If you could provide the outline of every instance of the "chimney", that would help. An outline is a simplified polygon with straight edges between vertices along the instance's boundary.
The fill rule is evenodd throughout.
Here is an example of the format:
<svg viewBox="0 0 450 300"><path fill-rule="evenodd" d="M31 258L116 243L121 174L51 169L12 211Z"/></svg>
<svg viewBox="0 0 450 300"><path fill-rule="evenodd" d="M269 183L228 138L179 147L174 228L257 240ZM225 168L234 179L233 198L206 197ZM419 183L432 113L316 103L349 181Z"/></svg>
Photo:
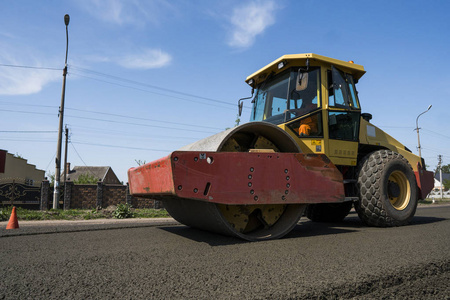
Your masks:
<svg viewBox="0 0 450 300"><path fill-rule="evenodd" d="M66 163L65 174L69 174L70 172L70 163Z"/></svg>

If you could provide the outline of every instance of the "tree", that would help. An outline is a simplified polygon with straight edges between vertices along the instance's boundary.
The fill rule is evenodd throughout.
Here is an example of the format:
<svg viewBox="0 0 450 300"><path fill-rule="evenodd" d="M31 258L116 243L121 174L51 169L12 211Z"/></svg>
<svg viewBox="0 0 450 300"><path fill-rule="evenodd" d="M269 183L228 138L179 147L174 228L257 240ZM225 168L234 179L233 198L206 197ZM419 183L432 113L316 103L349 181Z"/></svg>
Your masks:
<svg viewBox="0 0 450 300"><path fill-rule="evenodd" d="M239 126L241 119L240 121L240 117L238 114L235 121L235 127Z"/></svg>
<svg viewBox="0 0 450 300"><path fill-rule="evenodd" d="M79 179L74 180L74 184L97 184L98 180L94 175L85 174L81 174L78 178Z"/></svg>
<svg viewBox="0 0 450 300"><path fill-rule="evenodd" d="M141 159L137 160L135 158L135 161L138 165L139 166L146 164L146 161L144 160L139 160Z"/></svg>
<svg viewBox="0 0 450 300"><path fill-rule="evenodd" d="M444 189L449 190L450 188L450 180L446 179L448 180L443 180L443 183Z"/></svg>
<svg viewBox="0 0 450 300"><path fill-rule="evenodd" d="M450 173L450 164L445 165L441 166L442 172L443 173Z"/></svg>
<svg viewBox="0 0 450 300"><path fill-rule="evenodd" d="M53 187L55 182L55 173L51 172L52 171L47 171L46 175L49 181L51 187Z"/></svg>
<svg viewBox="0 0 450 300"><path fill-rule="evenodd" d="M450 174L450 164L446 164L448 165L443 165L441 166L442 172L443 173ZM439 167L438 165L434 171L434 172L437 176L439 173Z"/></svg>

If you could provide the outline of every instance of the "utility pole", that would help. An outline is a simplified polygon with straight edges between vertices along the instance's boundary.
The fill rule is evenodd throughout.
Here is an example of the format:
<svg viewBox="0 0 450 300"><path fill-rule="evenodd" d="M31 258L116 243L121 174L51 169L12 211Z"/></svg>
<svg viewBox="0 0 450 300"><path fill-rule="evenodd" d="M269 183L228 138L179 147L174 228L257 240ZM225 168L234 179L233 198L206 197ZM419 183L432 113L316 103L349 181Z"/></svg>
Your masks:
<svg viewBox="0 0 450 300"><path fill-rule="evenodd" d="M63 182L64 190L66 187L66 183L67 173L68 173L70 168L67 167L68 141L69 135L68 137L69 130L66 124L65 129L65 148L64 167L64 177ZM66 206L66 201L63 201L63 209L66 210L70 208Z"/></svg>
<svg viewBox="0 0 450 300"><path fill-rule="evenodd" d="M56 166L55 169L55 181L54 190L53 205L53 209L57 209L58 207L60 195L60 186L61 164L61 156L62 140L63 120L64 111L65 91L67 70L68 43L68 26L70 19L69 15L67 13L64 17L64 21L66 28L66 49L65 62L65 66L63 70L63 82L61 100L61 104L59 110L59 127L58 134L57 153L55 161Z"/></svg>
<svg viewBox="0 0 450 300"><path fill-rule="evenodd" d="M441 200L443 200L443 188L442 171L442 167L441 169L442 163L442 155L438 155L438 166L440 174L440 190Z"/></svg>
<svg viewBox="0 0 450 300"><path fill-rule="evenodd" d="M64 167L64 175L63 182L65 187L66 182L67 172L70 170L67 170L67 162L68 144L68 136L69 130L66 124L65 129L65 150Z"/></svg>

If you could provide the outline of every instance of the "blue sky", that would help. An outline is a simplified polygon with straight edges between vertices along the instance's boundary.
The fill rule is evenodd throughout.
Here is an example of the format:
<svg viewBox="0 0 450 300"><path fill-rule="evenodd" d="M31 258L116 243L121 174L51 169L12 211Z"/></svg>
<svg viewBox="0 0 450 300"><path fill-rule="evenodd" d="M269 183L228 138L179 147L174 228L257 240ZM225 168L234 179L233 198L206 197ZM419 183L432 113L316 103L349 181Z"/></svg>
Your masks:
<svg viewBox="0 0 450 300"><path fill-rule="evenodd" d="M40 169L54 172L58 123L58 108L60 104L65 51L65 27L63 19L66 13L70 15L68 70L64 122L70 130L69 161L73 165L111 166L121 180L127 182L126 169L137 165L135 160L153 161L187 144L234 126L237 112L237 99L250 95L250 89L244 81L247 76L282 55L311 52L364 65L367 72L357 86L363 111L373 113L372 122L399 140L417 154L416 117L432 103L433 108L419 119L422 154L430 168L435 169L438 154L443 155L444 164L450 163L450 76L449 1L237 1L176 0L172 1L107 0L39 1L0 1L0 149L19 154ZM249 108L244 108L242 122L249 120ZM35 68L11 67L27 66Z"/></svg>

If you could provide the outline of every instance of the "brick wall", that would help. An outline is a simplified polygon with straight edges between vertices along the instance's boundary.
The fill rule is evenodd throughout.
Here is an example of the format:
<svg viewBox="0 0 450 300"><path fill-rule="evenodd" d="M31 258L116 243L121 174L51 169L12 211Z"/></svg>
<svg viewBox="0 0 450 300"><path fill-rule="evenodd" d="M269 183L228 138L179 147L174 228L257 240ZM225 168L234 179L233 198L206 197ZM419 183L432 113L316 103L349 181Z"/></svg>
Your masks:
<svg viewBox="0 0 450 300"><path fill-rule="evenodd" d="M71 191L70 204L69 208L76 209L92 209L97 207L97 185L72 185Z"/></svg>
<svg viewBox="0 0 450 300"><path fill-rule="evenodd" d="M145 198L135 197L131 197L131 201L127 202L132 205L133 208L154 208L159 209L157 208L162 208L162 204L161 201Z"/></svg>
<svg viewBox="0 0 450 300"><path fill-rule="evenodd" d="M101 182L98 182L97 185L76 185L72 182L67 182L65 186L61 191L61 195L59 205L60 208L69 209L94 209L98 207L105 208L109 206L128 203L134 208L163 208L162 202L153 199L134 197L129 194L129 189L127 185L105 185ZM41 200L40 209L44 210L52 208L53 198L53 189L47 180L44 180L41 186Z"/></svg>
<svg viewBox="0 0 450 300"><path fill-rule="evenodd" d="M126 203L126 195L127 187L123 185L103 185L103 190L102 207L106 208L107 207L111 205L124 204Z"/></svg>
<svg viewBox="0 0 450 300"><path fill-rule="evenodd" d="M61 203L64 204L59 206L65 209L93 209L98 207L105 208L109 206L128 203L134 208L163 208L161 201L157 201L152 199L132 197L129 193L129 189L127 185L105 185L101 182L98 182L97 185L76 185L71 182L67 182L64 191ZM49 189L49 194L42 193L41 200L43 204L47 198L48 207L51 207L52 200L50 198L52 195L52 189ZM44 205L40 207L46 207Z"/></svg>

